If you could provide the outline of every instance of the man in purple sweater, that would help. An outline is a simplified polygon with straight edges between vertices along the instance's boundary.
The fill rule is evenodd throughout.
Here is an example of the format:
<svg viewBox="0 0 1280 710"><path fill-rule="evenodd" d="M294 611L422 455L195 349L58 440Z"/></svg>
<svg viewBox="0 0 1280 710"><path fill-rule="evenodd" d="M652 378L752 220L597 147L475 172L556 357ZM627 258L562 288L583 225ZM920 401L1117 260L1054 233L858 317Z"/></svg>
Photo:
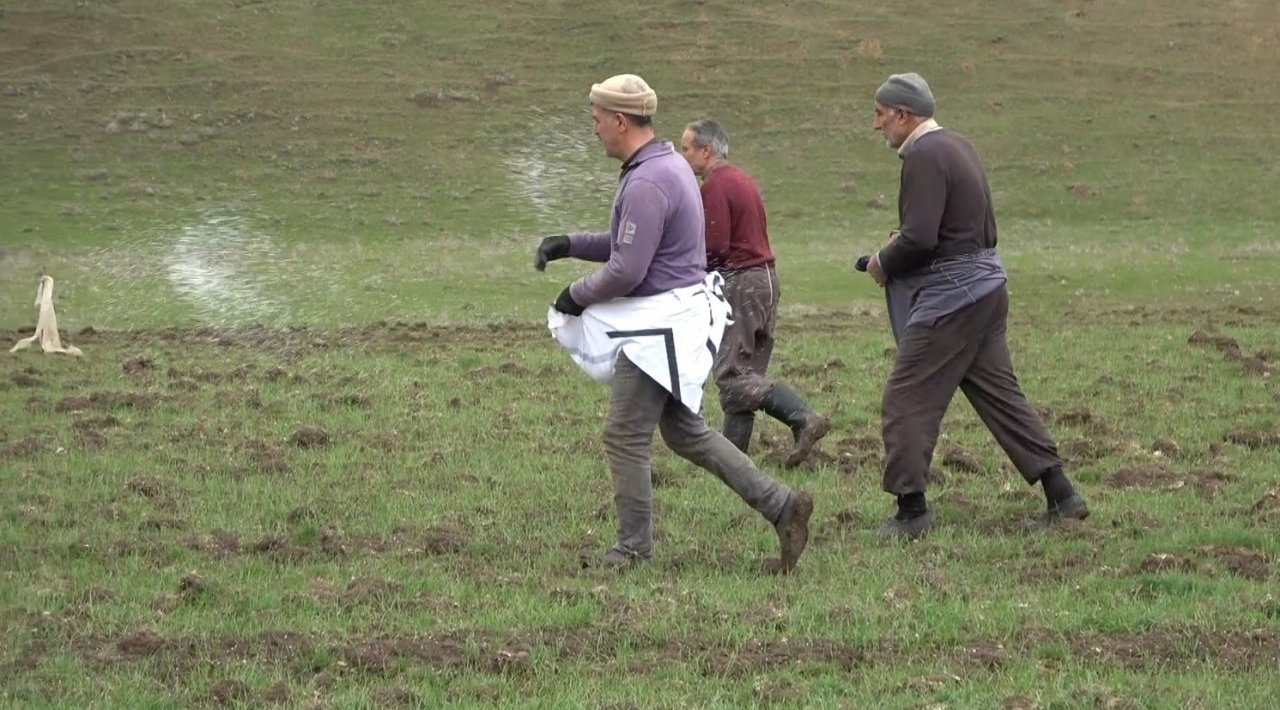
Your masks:
<svg viewBox="0 0 1280 710"><path fill-rule="evenodd" d="M545 237L535 253L535 268L542 271L548 261L569 257L604 263L601 268L563 288L553 307L568 316L579 316L593 304L657 296L699 284L707 278L703 213L697 181L688 165L669 143L656 139L652 123L658 96L639 76L623 74L592 86L590 97L595 132L608 156L623 162L608 232ZM611 395L603 439L611 467L618 519L616 544L603 554L603 565L616 568L649 559L652 553L652 501L650 455L655 427L675 453L716 475L776 528L781 548L780 571L791 571L806 546L813 499L808 493L793 490L757 469L749 457L708 426L703 418L637 366L622 351L617 353L610 385Z"/></svg>
<svg viewBox="0 0 1280 710"><path fill-rule="evenodd" d="M883 393L882 424L885 455L883 489L897 496L897 513L880 526L880 536L913 538L925 534L934 524L925 500L926 478L944 412L958 387L1028 484L1040 483L1048 505L1038 522L1046 526L1064 518L1085 519L1090 510L1064 473L1053 439L1018 385L1006 340L1008 297L1005 272L996 253L997 231L986 172L973 146L962 135L942 127L933 118L936 103L926 81L916 73L891 75L876 91L873 125L900 156L899 225L888 244L870 258L866 271L885 289L890 322L898 347L895 364Z"/></svg>

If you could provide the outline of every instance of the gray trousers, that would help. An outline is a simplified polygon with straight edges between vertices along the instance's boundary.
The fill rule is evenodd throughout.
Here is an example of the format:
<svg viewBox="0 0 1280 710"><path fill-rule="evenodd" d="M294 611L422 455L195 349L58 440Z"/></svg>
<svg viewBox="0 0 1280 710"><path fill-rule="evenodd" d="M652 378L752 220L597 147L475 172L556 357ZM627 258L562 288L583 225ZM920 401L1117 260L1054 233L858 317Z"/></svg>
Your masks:
<svg viewBox="0 0 1280 710"><path fill-rule="evenodd" d="M884 491L899 495L926 491L926 478L944 414L958 386L1028 484L1037 482L1045 471L1063 465L1053 441L1040 418L1022 392L1014 372L1006 340L1008 293L1003 285L997 291L928 327L910 326L901 334L894 368L885 387L882 405L882 431L885 450Z"/></svg>
<svg viewBox="0 0 1280 710"><path fill-rule="evenodd" d="M722 409L726 416L751 413L761 408L774 383L766 377L774 346L774 335L780 291L774 266L770 265L736 271L721 272L725 279L724 294L732 308L734 322L726 328L714 362L713 370Z"/></svg>
<svg viewBox="0 0 1280 710"><path fill-rule="evenodd" d="M652 493L650 461L654 430L658 428L665 443L679 456L714 474L748 504L772 524L779 520L792 490L759 470L750 459L719 433L710 429L703 418L679 402L666 390L620 353L615 365L611 388L611 397L603 438L612 474L617 514L617 550L641 557L649 557L652 552Z"/></svg>

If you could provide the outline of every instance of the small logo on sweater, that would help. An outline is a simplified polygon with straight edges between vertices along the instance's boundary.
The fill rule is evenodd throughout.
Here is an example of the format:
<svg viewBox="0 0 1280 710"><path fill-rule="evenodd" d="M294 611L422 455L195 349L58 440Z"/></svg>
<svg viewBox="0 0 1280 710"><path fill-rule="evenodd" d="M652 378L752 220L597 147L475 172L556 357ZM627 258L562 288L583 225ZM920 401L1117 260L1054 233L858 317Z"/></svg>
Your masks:
<svg viewBox="0 0 1280 710"><path fill-rule="evenodd" d="M620 241L624 244L632 244L634 240L636 229L636 223L628 221L624 225L623 235Z"/></svg>

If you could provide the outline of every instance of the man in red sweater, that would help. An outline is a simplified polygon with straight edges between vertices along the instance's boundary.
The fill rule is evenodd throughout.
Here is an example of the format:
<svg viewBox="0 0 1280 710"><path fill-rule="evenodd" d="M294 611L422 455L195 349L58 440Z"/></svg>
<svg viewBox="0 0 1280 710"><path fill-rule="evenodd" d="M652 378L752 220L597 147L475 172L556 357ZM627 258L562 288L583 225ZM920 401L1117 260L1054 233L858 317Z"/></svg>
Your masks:
<svg viewBox="0 0 1280 710"><path fill-rule="evenodd" d="M751 438L755 411L762 410L787 425L793 433L794 447L785 460L788 468L805 461L815 443L830 431L830 419L814 411L794 390L765 376L774 346L774 335L780 291L766 225L765 209L755 183L744 171L728 162L728 137L720 124L705 118L688 124L681 138L681 152L699 177L706 224L707 269L719 271L725 280L724 294L732 308L733 323L727 328L715 359L714 372L724 416L724 436L746 453Z"/></svg>

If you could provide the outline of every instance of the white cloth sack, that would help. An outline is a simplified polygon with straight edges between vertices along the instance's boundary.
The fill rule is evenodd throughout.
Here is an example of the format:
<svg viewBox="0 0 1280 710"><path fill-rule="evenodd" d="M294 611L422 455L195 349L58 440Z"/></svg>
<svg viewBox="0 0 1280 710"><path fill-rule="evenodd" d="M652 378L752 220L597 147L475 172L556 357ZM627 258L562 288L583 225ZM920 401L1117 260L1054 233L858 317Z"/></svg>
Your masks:
<svg viewBox="0 0 1280 710"><path fill-rule="evenodd" d="M549 308L548 325L552 335L586 373L598 382L611 381L617 354L622 352L643 371L694 413L700 412L704 387L732 310L723 294L723 277L713 272L701 283L651 296L617 298L587 307L579 318Z"/></svg>
<svg viewBox="0 0 1280 710"><path fill-rule="evenodd" d="M38 342L44 353L57 353L78 356L82 355L81 349L69 344L64 348L61 342L53 302L53 289L54 283L52 277L45 275L40 278L34 305L38 308L37 326L33 335L20 340L11 348L10 353L25 349Z"/></svg>

